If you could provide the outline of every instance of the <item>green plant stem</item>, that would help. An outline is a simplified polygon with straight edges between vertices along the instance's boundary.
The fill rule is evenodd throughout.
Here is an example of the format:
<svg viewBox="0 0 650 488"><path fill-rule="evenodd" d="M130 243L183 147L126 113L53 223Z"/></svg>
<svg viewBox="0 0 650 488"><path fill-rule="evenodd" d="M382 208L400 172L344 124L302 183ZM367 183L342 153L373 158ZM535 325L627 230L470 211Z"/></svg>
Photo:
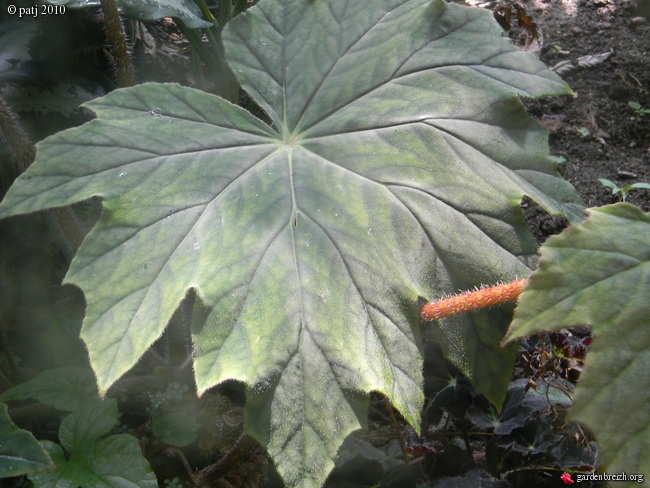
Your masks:
<svg viewBox="0 0 650 488"><path fill-rule="evenodd" d="M206 4L205 0L196 0L196 2L200 9L205 20L206 20L214 24L214 26L218 26L218 22L217 21L212 14Z"/></svg>
<svg viewBox="0 0 650 488"><path fill-rule="evenodd" d="M192 69L197 86L203 91L207 91L205 78L200 58L196 50L192 49L191 52L191 63Z"/></svg>
<svg viewBox="0 0 650 488"><path fill-rule="evenodd" d="M176 21L179 28L191 44L192 48L203 62L204 62L212 79L219 77L220 68L212 53L210 51L206 45L201 39L200 35L194 30L188 28L181 19L177 19Z"/></svg>
<svg viewBox="0 0 650 488"><path fill-rule="evenodd" d="M247 6L247 0L236 0L232 12L232 17L234 17L245 10L246 10Z"/></svg>
<svg viewBox="0 0 650 488"><path fill-rule="evenodd" d="M239 100L239 84L227 63L225 57L225 53L221 37L221 32L232 16L232 5L231 0L220 0L219 20L217 21L212 14L207 6L205 0L196 0L204 19L212 23L213 27L205 30L206 35L210 44L211 50L198 50L199 55L206 65L211 73L212 79L215 85L215 93L225 99L233 103L237 104ZM197 49L197 45L190 40L193 48ZM209 59L212 63L212 69L209 65ZM199 40L202 46L203 42Z"/></svg>
<svg viewBox="0 0 650 488"><path fill-rule="evenodd" d="M210 48L202 41L197 31L188 28L180 19L176 19L178 27L188 40L193 48L207 67L210 77L214 84L214 93L219 96L233 103L237 103L239 99L239 85L234 75L226 62L220 32L213 29L208 29L206 33L210 43Z"/></svg>
<svg viewBox="0 0 650 488"><path fill-rule="evenodd" d="M232 18L232 14L233 8L231 0L220 0L219 17L219 27L222 29L228 21Z"/></svg>
<svg viewBox="0 0 650 488"><path fill-rule="evenodd" d="M239 84L228 64L226 60L224 47L222 41L221 32L225 23L211 29L207 29L206 32L216 63L219 68L217 75L213 80L217 90L217 94L236 105L239 101Z"/></svg>
<svg viewBox="0 0 650 488"><path fill-rule="evenodd" d="M107 36L109 42L111 55L115 64L118 86L122 88L135 85L135 79L133 66L128 51L123 27L115 0L100 0Z"/></svg>

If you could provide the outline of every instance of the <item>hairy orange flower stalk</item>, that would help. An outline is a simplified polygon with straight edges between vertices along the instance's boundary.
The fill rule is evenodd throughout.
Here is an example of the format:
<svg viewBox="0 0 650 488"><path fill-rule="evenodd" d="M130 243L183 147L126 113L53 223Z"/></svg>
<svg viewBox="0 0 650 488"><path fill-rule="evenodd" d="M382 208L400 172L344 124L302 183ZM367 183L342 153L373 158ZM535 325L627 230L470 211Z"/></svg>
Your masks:
<svg viewBox="0 0 650 488"><path fill-rule="evenodd" d="M526 283L528 279L524 279L477 290L448 298L435 302L429 303L423 307L421 315L423 319L428 321L442 318L461 313L485 307L499 304L517 299Z"/></svg>

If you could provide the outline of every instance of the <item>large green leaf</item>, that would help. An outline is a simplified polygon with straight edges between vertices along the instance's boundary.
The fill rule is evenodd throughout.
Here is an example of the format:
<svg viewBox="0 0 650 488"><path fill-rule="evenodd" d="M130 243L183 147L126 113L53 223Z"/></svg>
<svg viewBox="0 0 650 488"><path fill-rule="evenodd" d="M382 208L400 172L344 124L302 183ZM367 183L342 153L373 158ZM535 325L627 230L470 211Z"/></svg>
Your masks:
<svg viewBox="0 0 650 488"><path fill-rule="evenodd" d="M8 414L8 409L6 405L0 403L0 478L18 476L48 468L52 463L50 459L42 447L30 432L19 428L12 422Z"/></svg>
<svg viewBox="0 0 650 488"><path fill-rule="evenodd" d="M591 216L584 222L548 240L541 248L541 262L520 297L514 320L506 338L510 340L539 332L586 324L591 325L595 338L586 360L585 368L578 385L569 417L588 426L595 433L601 452L601 464L605 471L638 474L650 472L650 360L650 216L632 205L623 203L589 210Z"/></svg>
<svg viewBox="0 0 650 488"><path fill-rule="evenodd" d="M525 193L549 210L580 221L582 208L572 187L556 175L547 153L545 130L528 118L515 95L533 96L570 91L558 78L532 57L512 46L486 11L424 0L359 2L350 0L265 0L232 21L222 32L227 58L242 85L272 118L273 128L220 98L175 85L148 84L116 92L87 104L99 117L85 126L55 135L39 145L37 161L15 184L0 207L0 216L24 213L98 196L104 200L104 215L78 251L65 280L84 289L88 310L82 332L102 392L127 371L159 336L187 290L194 287L200 299L193 320L196 380L200 393L229 378L248 385L247 430L268 447L289 486L319 486L333 465L338 447L347 434L365 424L368 391L382 391L417 429L422 401L417 301L485 283L526 276L536 261L536 245L525 225L518 204ZM507 324L505 315L476 314L436 324L444 350L494 403L502 401L511 370L513 350L502 351L498 345Z"/></svg>

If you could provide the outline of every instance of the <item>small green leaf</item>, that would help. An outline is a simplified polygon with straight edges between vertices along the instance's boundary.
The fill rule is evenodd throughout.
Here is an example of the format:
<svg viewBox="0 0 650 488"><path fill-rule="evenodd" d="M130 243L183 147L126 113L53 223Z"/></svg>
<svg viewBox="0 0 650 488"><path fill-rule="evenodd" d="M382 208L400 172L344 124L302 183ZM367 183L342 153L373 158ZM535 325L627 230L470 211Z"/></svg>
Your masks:
<svg viewBox="0 0 650 488"><path fill-rule="evenodd" d="M575 392L575 401L570 413L571 418L588 426L595 435L600 448L602 467L606 472L646 473L650 472L650 366L650 217L632 205L621 203L589 210L591 216L583 223L569 228L560 235L550 238L541 248L541 262L520 297L514 320L505 340L524 337L540 332L587 324L592 326L594 341L587 356L584 370Z"/></svg>
<svg viewBox="0 0 650 488"><path fill-rule="evenodd" d="M86 403L83 408L70 414L62 421L59 431L59 438L63 447L70 455L69 460L60 445L45 441L42 443L54 462L56 469L32 475L30 479L36 487L58 488L62 487L101 488L133 488L134 486L142 488L153 488L157 486L156 479L147 461L143 456L137 438L127 434L118 434L99 439L117 423L117 403L115 399L96 400Z"/></svg>
<svg viewBox="0 0 650 488"><path fill-rule="evenodd" d="M79 409L70 414L63 419L59 431L59 438L63 447L71 452L83 448L86 443L91 443L103 435L107 433L116 425L118 418L117 401L114 399L106 398L103 400L96 399L87 402Z"/></svg>
<svg viewBox="0 0 650 488"><path fill-rule="evenodd" d="M641 105L637 102L631 101L627 103L630 107L636 111L640 110L641 109Z"/></svg>
<svg viewBox="0 0 650 488"><path fill-rule="evenodd" d="M32 399L64 411L72 411L81 409L88 400L97 400L99 397L95 378L91 370L82 368L64 367L44 371L31 380L13 387L0 395L0 401Z"/></svg>
<svg viewBox="0 0 650 488"><path fill-rule="evenodd" d="M138 439L132 435L124 434L116 434L108 437L98 442L93 449L74 454L71 458L72 463L78 464L79 468L78 480L82 476L88 479L87 488L119 487L123 486L128 487L133 485L143 488L158 488L157 480L149 464L142 454ZM97 477L102 481L95 481Z"/></svg>
<svg viewBox="0 0 650 488"><path fill-rule="evenodd" d="M567 163L567 159L565 157L561 156L550 156L550 159L555 162L555 164L559 165L563 165Z"/></svg>
<svg viewBox="0 0 650 488"><path fill-rule="evenodd" d="M83 450L75 452L67 459L61 447L57 444L47 441L43 441L43 445L56 465L56 470L42 472L28 476L36 488L158 488L156 478L147 461L142 455L138 440L133 436L125 434L117 434L87 446Z"/></svg>
<svg viewBox="0 0 650 488"><path fill-rule="evenodd" d="M615 194L614 192L618 190L619 192L620 190L620 188L613 182L607 179L598 179L599 182L603 185L612 189L613 190L613 194Z"/></svg>
<svg viewBox="0 0 650 488"><path fill-rule="evenodd" d="M60 368L46 371L29 381L10 389L2 395L2 400L11 400L31 398L72 413L64 418L59 429L59 438L62 445L71 455L70 460L66 457L60 445L45 441L41 443L57 468L28 476L37 488L58 488L66 487L99 488L130 487L153 488L157 486L156 479L141 451L137 439L128 435L114 435L100 440L101 436L107 434L118 421L117 400L108 398L101 400L98 395L95 380L90 370L79 368Z"/></svg>
<svg viewBox="0 0 650 488"><path fill-rule="evenodd" d="M631 185L629 185L630 190L631 189L650 189L650 184L646 183L635 183Z"/></svg>
<svg viewBox="0 0 650 488"><path fill-rule="evenodd" d="M43 470L51 466L53 463L41 445L30 432L19 428L13 424L8 414L8 407L4 404L0 404L0 478L18 476Z"/></svg>

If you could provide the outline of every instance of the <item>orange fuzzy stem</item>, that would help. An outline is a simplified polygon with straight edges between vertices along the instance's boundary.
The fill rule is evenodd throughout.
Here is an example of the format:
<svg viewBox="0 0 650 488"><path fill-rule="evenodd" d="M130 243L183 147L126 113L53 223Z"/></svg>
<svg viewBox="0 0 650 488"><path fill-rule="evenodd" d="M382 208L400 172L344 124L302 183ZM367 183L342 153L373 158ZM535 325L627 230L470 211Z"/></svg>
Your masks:
<svg viewBox="0 0 650 488"><path fill-rule="evenodd" d="M428 321L442 318L461 313L485 307L499 304L517 299L526 283L528 279L523 279L508 283L465 293L425 305L422 310L422 318Z"/></svg>

